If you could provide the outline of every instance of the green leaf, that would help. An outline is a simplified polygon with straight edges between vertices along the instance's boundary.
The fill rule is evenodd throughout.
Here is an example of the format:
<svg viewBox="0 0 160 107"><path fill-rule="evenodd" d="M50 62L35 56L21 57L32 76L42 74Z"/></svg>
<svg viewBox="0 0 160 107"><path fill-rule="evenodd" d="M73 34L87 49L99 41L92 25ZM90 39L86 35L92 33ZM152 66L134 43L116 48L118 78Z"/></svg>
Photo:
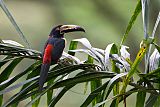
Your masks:
<svg viewBox="0 0 160 107"><path fill-rule="evenodd" d="M36 78L38 76L39 78L38 74L39 76L39 72L41 68L41 65L40 65L35 69L27 76L27 80L32 79L33 79L34 82L36 80L34 79L32 78ZM38 107L40 99L40 98L36 100L32 105L32 107ZM35 99L36 98L38 94L33 95L31 96L31 100ZM27 85L31 84L31 82L27 84L26 84L21 88L24 89L24 87L29 86ZM37 89L34 89L30 92L32 92Z"/></svg>
<svg viewBox="0 0 160 107"><path fill-rule="evenodd" d="M18 33L21 38L26 44L29 49L30 47L30 45L23 33L16 22L11 14L5 4L3 0L0 0L0 5L3 10L12 24Z"/></svg>
<svg viewBox="0 0 160 107"><path fill-rule="evenodd" d="M1 83L8 79L13 70L16 66L19 62L20 63L23 58L16 58L18 59L14 59L1 73L0 76L1 80L0 78L0 83ZM0 107L2 105L3 99L3 95L1 95L0 98ZM4 62L0 65L3 65L7 62ZM3 89L1 86L0 91Z"/></svg>
<svg viewBox="0 0 160 107"><path fill-rule="evenodd" d="M89 69L90 72L84 74L71 78L57 82L54 82L56 83L50 86L45 90L36 98L34 99L36 100L33 100L27 104L27 106L31 104L35 101L47 91L50 89L53 89L66 86L70 86L72 84L76 84L88 81L94 80L94 78L108 78L113 77L113 73L109 74L111 73L103 72L91 72ZM86 72L85 70L84 72Z"/></svg>
<svg viewBox="0 0 160 107"><path fill-rule="evenodd" d="M102 85L102 80L100 79L96 79L95 77L94 81L91 81L91 92L92 92L96 89ZM93 106L101 100L101 95L102 94L98 93L94 100L92 102L92 106Z"/></svg>
<svg viewBox="0 0 160 107"><path fill-rule="evenodd" d="M17 58L15 59L4 69L0 75L0 79L1 77L0 82L1 83L9 78L9 77L13 70L17 65L17 64L21 62L23 58Z"/></svg>
<svg viewBox="0 0 160 107"><path fill-rule="evenodd" d="M138 16L142 9L141 4L141 0L138 0L138 2L135 9L133 14L126 29L125 34L124 34L122 39L121 42L120 46L122 46L127 38L128 37L128 33L129 33L133 25L137 18L137 16Z"/></svg>
<svg viewBox="0 0 160 107"><path fill-rule="evenodd" d="M135 88L134 88L130 90L125 93L116 95L117 96L114 96L101 102L96 104L94 107L98 107L102 105L111 100L115 101L115 99L120 98L119 102L123 101L124 99L125 98L134 93L138 91L139 92L140 91L144 91L145 89L138 90ZM114 107L115 106L111 106L115 104L112 104L114 103L113 101L111 105L110 107ZM124 96L125 96L125 97L124 98Z"/></svg>
<svg viewBox="0 0 160 107"><path fill-rule="evenodd" d="M75 78L71 78L64 80L63 80L59 82L54 82L56 83L50 86L45 90L43 91L48 91L49 89L53 89L62 87L71 85L72 84L76 84L84 82L93 80L95 78L108 78L113 77L113 73L99 72L89 72L91 73L86 73L82 75L74 77ZM36 98L35 101L41 96L46 92L42 93L39 95L40 96ZM17 96L21 96L21 97L23 96L19 95ZM34 101L30 102L30 105L32 102Z"/></svg>
<svg viewBox="0 0 160 107"><path fill-rule="evenodd" d="M41 52L34 50L21 47L16 47L18 46L11 45L0 43L0 55L6 55L14 57L21 57L28 58L32 59L41 60Z"/></svg>
<svg viewBox="0 0 160 107"><path fill-rule="evenodd" d="M97 88L93 91L92 91L84 102L80 107L85 107L89 106L90 103L94 100L96 96L100 94L105 88L106 90L107 84L108 86L109 81L105 82L104 84Z"/></svg>
<svg viewBox="0 0 160 107"><path fill-rule="evenodd" d="M136 107L144 107L145 100L146 94L147 93L142 91L137 93L137 96L136 101L137 99L136 103Z"/></svg>
<svg viewBox="0 0 160 107"><path fill-rule="evenodd" d="M55 93L53 97L53 100L51 96L50 101L49 103L48 101L48 107L50 104L51 107L54 106L65 93L67 91L66 88L68 87L61 87L63 88L58 88ZM60 81L67 79L69 76L69 74L65 75L62 75L61 79L57 80ZM55 81L51 84L49 85L51 85L55 83ZM49 91L48 89L47 93ZM49 89L52 90L54 89ZM74 86L74 85L73 84L73 86Z"/></svg>
<svg viewBox="0 0 160 107"><path fill-rule="evenodd" d="M153 95L151 94L147 100L145 104L145 107L153 107L153 106L155 103L158 97L157 95Z"/></svg>
<svg viewBox="0 0 160 107"><path fill-rule="evenodd" d="M128 74L123 82L123 85L121 90L120 93L121 94L125 93L127 86L129 83L130 79L132 76L136 71L137 67L140 63L144 57L147 50L148 50L149 46L153 40L149 38L150 39L144 40L142 42L141 47L136 57L136 58L133 63L129 72L128 73Z"/></svg>
<svg viewBox="0 0 160 107"><path fill-rule="evenodd" d="M26 85L25 87L27 87L28 85L31 84L32 82L38 79L38 77L34 77L25 81L21 82L17 84L7 88L6 88L4 90L0 91L0 95L4 94L14 90L24 85ZM22 89L24 89L23 87ZM26 84L27 84L27 85Z"/></svg>
<svg viewBox="0 0 160 107"><path fill-rule="evenodd" d="M91 93L93 91L102 85L102 80L100 79L96 79L95 77L95 80L91 81L91 85L90 83L91 87ZM101 97L101 94L99 93L92 102L92 106L93 106L100 101ZM94 61L93 57L89 55L88 54L88 59L86 63L93 63Z"/></svg>
<svg viewBox="0 0 160 107"><path fill-rule="evenodd" d="M73 50L77 48L78 42L76 41L71 41L70 43L69 50ZM69 54L73 56L75 55L75 52L72 52L68 51L68 55Z"/></svg>
<svg viewBox="0 0 160 107"><path fill-rule="evenodd" d="M5 64L11 60L13 60L11 58L13 57L10 56L8 56L6 57L0 61L0 68Z"/></svg>
<svg viewBox="0 0 160 107"><path fill-rule="evenodd" d="M33 103L32 102L32 107L38 107L40 100L40 98L37 100ZM37 94L31 96L31 100L35 99L37 96ZM31 91L34 92L34 90Z"/></svg>
<svg viewBox="0 0 160 107"><path fill-rule="evenodd" d="M118 73L119 74L120 73L120 69L116 66L116 62L113 60L111 60L112 65L111 63L112 67L112 72ZM113 89L113 94L114 96L119 94L119 89L120 91L119 86L120 88L119 84L120 85L118 81L114 86ZM118 54L118 48L114 43L112 46L111 44L110 54ZM119 101L119 99L115 99L115 103L114 107L118 107Z"/></svg>
<svg viewBox="0 0 160 107"><path fill-rule="evenodd" d="M37 68L41 63L41 61L37 61L34 63L23 72L20 73L12 78L9 79L0 84L0 88L3 89L7 87L13 83L20 78L31 71ZM3 94L4 94L4 93L3 92Z"/></svg>
<svg viewBox="0 0 160 107"><path fill-rule="evenodd" d="M51 84L45 89L40 93L35 93L37 91L33 92L33 94L30 95L32 96L36 95L36 97L29 102L26 106L28 106L34 103L38 100L40 99L40 97L50 90L52 90L54 89L50 86L52 86L57 82L59 82L57 81L64 79L62 78L66 76L65 75L63 76L57 80L52 84ZM49 101L52 102L52 101L53 100ZM61 88L60 87L60 89L61 89Z"/></svg>
<svg viewBox="0 0 160 107"><path fill-rule="evenodd" d="M103 101L106 100L110 93L110 92L115 84L119 82L119 79L128 74L127 72L123 73L118 74L111 79L110 80L104 92L103 97ZM103 105L102 103L101 105ZM99 106L100 106L100 105L99 104Z"/></svg>
<svg viewBox="0 0 160 107"><path fill-rule="evenodd" d="M155 103L154 102L154 107L159 107L160 103L160 96L158 96L158 97Z"/></svg>
<svg viewBox="0 0 160 107"><path fill-rule="evenodd" d="M49 106L50 103L52 99L53 94L53 90L48 90L47 93L47 105ZM52 84L53 84L55 79L54 78L52 79L47 82L47 86L51 85Z"/></svg>
<svg viewBox="0 0 160 107"><path fill-rule="evenodd" d="M26 78L26 81L30 80L30 79L33 79L31 82L28 83L24 85L23 86L21 90L23 90L24 88L27 87L29 84L31 84L32 81L36 79L37 80L39 78L39 74L40 72L39 72L41 68L41 64L38 64L39 65L34 68L33 70L31 71L31 73L28 74L27 78ZM32 78L35 78L35 79ZM24 81L25 82L25 81Z"/></svg>
<svg viewBox="0 0 160 107"><path fill-rule="evenodd" d="M37 68L40 68L41 62L42 61L38 61L33 64L23 72L17 75L8 81L4 83L6 84L2 84L2 87L6 89L2 90L0 93L0 94L4 94L11 91L16 89L22 86L23 86L21 90L21 91L30 84L32 84L30 83L34 81L37 80L37 79L38 78L33 76L33 78L30 77L30 80L28 76L27 79L27 80L23 82L17 84L7 88L4 87L6 87L8 86L23 76L27 73L31 71L35 73L36 73ZM16 102L16 104L14 105L16 105L20 102ZM30 73L29 77L30 75L31 75Z"/></svg>
<svg viewBox="0 0 160 107"><path fill-rule="evenodd" d="M93 64L94 61L93 56L92 58L89 54L88 57L88 58L86 62L87 63ZM88 87L88 82L86 82L84 88L84 94L86 94ZM92 83L92 82L91 81L91 83Z"/></svg>
<svg viewBox="0 0 160 107"><path fill-rule="evenodd" d="M35 82L31 81L32 83L28 85L24 86L26 85L22 86L25 88L21 88L23 89L18 93L16 94L12 97L6 102L5 103L3 106L7 106L14 103L18 101L21 101L22 99L30 97L31 95L35 95L31 93L32 94L25 95L28 93L32 90L38 87L38 83L37 79L39 78L35 77L34 77L30 79L32 79L35 80L33 79L37 80ZM92 64L93 65L89 64L82 64L80 65L74 65L66 67L65 67L58 69L57 69L53 72L49 72L48 77L46 82L48 82L48 81L61 75L67 73L69 73L78 69L86 69L84 68L91 66L95 66ZM60 84L59 83L54 85L56 85L55 89L56 88L59 88L64 86L65 84L66 83L62 84L64 83ZM109 73L105 76L109 77L113 76L113 73ZM73 80L70 81L74 82ZM34 93L36 94L38 93Z"/></svg>
<svg viewBox="0 0 160 107"><path fill-rule="evenodd" d="M25 94L28 92L32 90L37 86L39 85L37 84L36 86L35 83L33 83L29 85L18 93L13 96L1 106L3 107L7 107L12 104L14 104L21 101L23 99L27 97L28 98L28 96ZM31 95L29 95L30 98Z"/></svg>
<svg viewBox="0 0 160 107"><path fill-rule="evenodd" d="M55 96L54 97L51 101L48 107L54 107L56 104L68 90L74 86L76 85L74 84L73 84L69 86L65 86L64 88L60 88L59 93L55 94L57 95Z"/></svg>

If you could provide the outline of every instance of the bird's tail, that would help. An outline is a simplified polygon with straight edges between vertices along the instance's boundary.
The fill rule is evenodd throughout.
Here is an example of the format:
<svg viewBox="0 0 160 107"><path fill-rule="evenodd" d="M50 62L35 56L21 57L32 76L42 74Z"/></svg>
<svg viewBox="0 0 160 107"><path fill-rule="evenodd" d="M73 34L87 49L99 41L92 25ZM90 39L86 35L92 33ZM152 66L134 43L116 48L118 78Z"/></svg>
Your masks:
<svg viewBox="0 0 160 107"><path fill-rule="evenodd" d="M47 78L49 69L50 68L50 64L42 64L40 73L39 84L39 91L42 91L43 90L43 86Z"/></svg>

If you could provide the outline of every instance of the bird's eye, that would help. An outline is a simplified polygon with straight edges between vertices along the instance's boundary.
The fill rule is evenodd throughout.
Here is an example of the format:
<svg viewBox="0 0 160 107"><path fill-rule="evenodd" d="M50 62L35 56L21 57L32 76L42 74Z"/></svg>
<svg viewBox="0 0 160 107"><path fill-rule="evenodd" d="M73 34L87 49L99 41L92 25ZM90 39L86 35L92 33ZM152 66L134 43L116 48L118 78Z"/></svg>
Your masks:
<svg viewBox="0 0 160 107"><path fill-rule="evenodd" d="M60 31L60 34L64 34L65 33Z"/></svg>

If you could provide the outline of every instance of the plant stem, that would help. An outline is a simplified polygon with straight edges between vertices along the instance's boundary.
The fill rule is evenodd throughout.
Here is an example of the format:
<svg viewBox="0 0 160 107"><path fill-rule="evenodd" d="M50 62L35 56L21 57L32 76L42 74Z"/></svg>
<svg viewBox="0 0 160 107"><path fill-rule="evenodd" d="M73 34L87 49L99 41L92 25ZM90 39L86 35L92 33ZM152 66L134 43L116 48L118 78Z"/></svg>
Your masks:
<svg viewBox="0 0 160 107"><path fill-rule="evenodd" d="M140 50L139 51L133 64L131 67L131 68L123 83L123 86L120 92L120 94L124 94L126 90L128 83L129 85L130 79L135 72L137 68L137 67L142 60L145 55L145 54L149 47L149 43L150 45L151 41L146 40L148 41L144 40L143 39Z"/></svg>

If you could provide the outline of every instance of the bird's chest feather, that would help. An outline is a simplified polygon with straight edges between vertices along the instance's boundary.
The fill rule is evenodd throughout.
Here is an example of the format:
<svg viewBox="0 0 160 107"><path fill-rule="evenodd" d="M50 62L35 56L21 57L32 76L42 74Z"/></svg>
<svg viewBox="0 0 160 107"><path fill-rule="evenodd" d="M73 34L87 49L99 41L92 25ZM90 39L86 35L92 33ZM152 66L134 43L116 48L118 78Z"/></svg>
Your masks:
<svg viewBox="0 0 160 107"><path fill-rule="evenodd" d="M52 44L53 46L52 53L51 51L51 56L52 62L55 62L55 64L62 55L63 51L65 47L65 45L66 43L64 38L54 38L47 44Z"/></svg>

